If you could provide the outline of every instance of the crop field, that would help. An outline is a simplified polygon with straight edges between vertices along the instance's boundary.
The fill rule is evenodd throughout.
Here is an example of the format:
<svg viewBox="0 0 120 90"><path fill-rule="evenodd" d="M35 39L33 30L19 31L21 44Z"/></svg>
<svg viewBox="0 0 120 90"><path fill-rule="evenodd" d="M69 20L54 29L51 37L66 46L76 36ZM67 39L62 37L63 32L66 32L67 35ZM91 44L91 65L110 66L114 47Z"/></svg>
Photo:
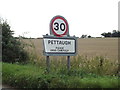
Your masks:
<svg viewBox="0 0 120 90"><path fill-rule="evenodd" d="M92 58L97 56L101 56L110 60L118 61L118 38L84 38L86 39L79 38L78 40L77 55L83 56L88 58ZM39 57L43 56L43 39L25 39L21 41L23 41L23 42L28 44L28 45L32 47L28 47L27 45L26 49L31 52L36 54L38 57L41 56Z"/></svg>
<svg viewBox="0 0 120 90"><path fill-rule="evenodd" d="M118 69L119 68L118 57L118 38L87 38L85 39L78 39L78 52L77 56L71 56L70 63L70 70L67 69L67 60L65 56L51 56L50 59L50 72L47 72L46 68L46 58L43 54L43 39L20 39L23 44L24 48L29 52L29 56L28 63L21 63L17 62L13 64L7 63L2 63L2 67L3 75L2 73L3 80L2 78L3 83L17 88L119 88L119 73L120 73Z"/></svg>
<svg viewBox="0 0 120 90"><path fill-rule="evenodd" d="M76 56L71 56L71 68L75 68L73 67L76 66L79 68L84 69L91 72L98 73L99 70L96 69L100 67L98 66L102 66L103 67L103 71L102 69L101 73L112 75L116 73L118 73L118 68L119 64L118 59L118 38L87 38L83 39L79 38L78 40L78 44L77 51L78 51ZM43 40L42 38L40 39L21 39L24 44L26 45L25 48L29 53L30 57L30 61L34 63L36 63L42 66L46 66L46 58L43 54ZM50 61L53 66L52 68L55 68L61 66L66 66L67 60L68 59L64 56L50 56Z"/></svg>

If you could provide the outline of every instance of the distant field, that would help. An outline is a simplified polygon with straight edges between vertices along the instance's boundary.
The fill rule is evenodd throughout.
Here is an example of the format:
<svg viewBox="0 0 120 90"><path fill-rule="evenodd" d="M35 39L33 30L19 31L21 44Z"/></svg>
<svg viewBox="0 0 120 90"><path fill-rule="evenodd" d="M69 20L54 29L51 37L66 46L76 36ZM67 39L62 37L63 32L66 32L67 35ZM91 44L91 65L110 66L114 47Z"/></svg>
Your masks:
<svg viewBox="0 0 120 90"><path fill-rule="evenodd" d="M87 38L83 39L79 38L78 41L78 50L77 48L78 52L78 55L84 56L88 56L86 57L91 58L97 56L102 56L111 60L118 60L118 38ZM35 52L38 56L43 56L43 39L24 39L23 41L26 43L32 44L30 45L35 48L34 49L34 50L30 48L28 48L26 49L33 51L31 52Z"/></svg>
<svg viewBox="0 0 120 90"><path fill-rule="evenodd" d="M53 88L119 88L118 79L119 72L118 70L119 66L118 59L118 38L87 38L85 39L78 39L78 55L74 57L74 56L71 57L70 62L70 69L68 72L67 65L67 61L66 57L62 56L51 56L50 59L50 68L49 66L50 71L49 74L46 70L46 60L44 55L43 57L43 39L20 39L23 43L25 47L25 48L29 53L29 63L27 64L22 64L18 62L14 64L2 63L3 69L2 77L3 77L2 81L6 86L6 84L14 87L27 88Z"/></svg>

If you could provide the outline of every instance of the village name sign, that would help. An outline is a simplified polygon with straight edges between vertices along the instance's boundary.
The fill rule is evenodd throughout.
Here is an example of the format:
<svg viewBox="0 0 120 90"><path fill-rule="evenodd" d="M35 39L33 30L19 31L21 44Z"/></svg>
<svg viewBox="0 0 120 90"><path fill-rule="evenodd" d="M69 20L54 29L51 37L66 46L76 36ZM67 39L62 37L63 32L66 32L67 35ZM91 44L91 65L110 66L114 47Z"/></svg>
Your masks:
<svg viewBox="0 0 120 90"><path fill-rule="evenodd" d="M44 40L43 38L44 50L44 55L47 56L72 56L76 55L76 50L77 40L76 42L77 37L71 37L69 34L69 29L67 20L63 17L61 16L56 16L54 17L53 17L50 23L50 35L43 35Z"/></svg>
<svg viewBox="0 0 120 90"><path fill-rule="evenodd" d="M47 56L46 62L47 64L47 69L49 72L49 65L50 67L49 60L50 62L49 57L50 56L68 56L68 62L67 66L69 70L70 68L70 56L75 56L77 52L77 37L73 36L70 36L69 33L69 26L67 20L62 16L56 15L58 16L53 17L50 22L50 35L43 35L43 44L44 48L43 52L45 56Z"/></svg>

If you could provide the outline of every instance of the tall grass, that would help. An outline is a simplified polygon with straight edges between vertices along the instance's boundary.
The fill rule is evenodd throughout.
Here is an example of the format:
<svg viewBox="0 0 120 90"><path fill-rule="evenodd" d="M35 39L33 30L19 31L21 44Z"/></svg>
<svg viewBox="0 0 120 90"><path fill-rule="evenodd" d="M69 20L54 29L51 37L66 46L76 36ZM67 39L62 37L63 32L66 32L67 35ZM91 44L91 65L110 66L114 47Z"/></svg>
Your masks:
<svg viewBox="0 0 120 90"><path fill-rule="evenodd" d="M32 64L28 64L24 65L2 63L3 65L3 75L2 73L3 79L3 83L19 88L118 88L118 77L114 76L101 76L94 74L90 73L80 70L72 70L68 71L64 68L65 69L60 68L53 72L53 71L49 73L46 72L45 68L36 66Z"/></svg>
<svg viewBox="0 0 120 90"><path fill-rule="evenodd" d="M105 57L101 56L97 56L89 58L86 56L82 56L78 55L76 56L71 56L70 60L71 64L71 69L74 70L80 70L90 73L94 73L100 75L117 75L119 71L118 70L118 65L119 67L118 61L110 60ZM38 55L37 48L36 49L34 42L33 44L32 39L28 39L29 41L29 43L26 43L21 37L21 41L25 46L25 50L27 50L29 54L29 63L31 63L45 68L46 66L46 57L41 54ZM50 56L50 66L51 72L61 68L63 69L67 69L67 60L66 56Z"/></svg>

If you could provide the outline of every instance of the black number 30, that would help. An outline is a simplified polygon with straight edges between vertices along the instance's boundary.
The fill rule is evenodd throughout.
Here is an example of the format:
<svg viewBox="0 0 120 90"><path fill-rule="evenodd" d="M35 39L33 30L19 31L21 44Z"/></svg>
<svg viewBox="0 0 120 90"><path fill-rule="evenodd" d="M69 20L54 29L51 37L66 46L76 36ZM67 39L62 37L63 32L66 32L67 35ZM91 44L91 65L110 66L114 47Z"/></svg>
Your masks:
<svg viewBox="0 0 120 90"><path fill-rule="evenodd" d="M65 29L65 24L63 23L60 24L60 27L59 25L59 23L56 22L54 23L55 27L54 28L57 32L59 29L60 28L61 31L64 31Z"/></svg>

